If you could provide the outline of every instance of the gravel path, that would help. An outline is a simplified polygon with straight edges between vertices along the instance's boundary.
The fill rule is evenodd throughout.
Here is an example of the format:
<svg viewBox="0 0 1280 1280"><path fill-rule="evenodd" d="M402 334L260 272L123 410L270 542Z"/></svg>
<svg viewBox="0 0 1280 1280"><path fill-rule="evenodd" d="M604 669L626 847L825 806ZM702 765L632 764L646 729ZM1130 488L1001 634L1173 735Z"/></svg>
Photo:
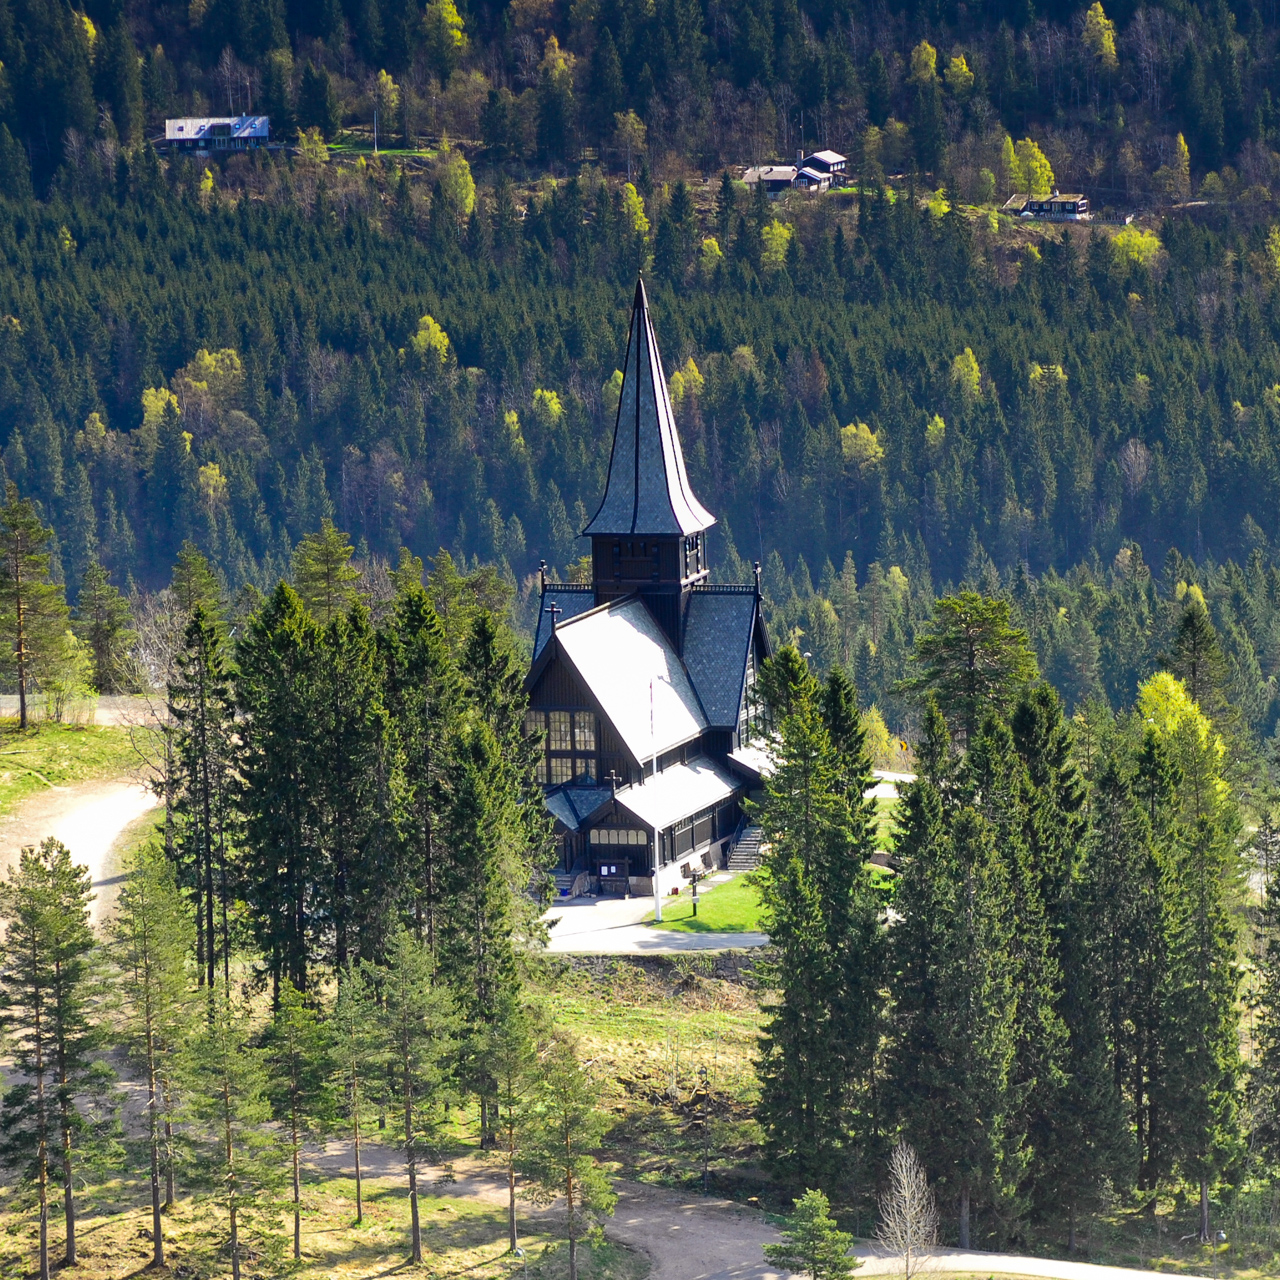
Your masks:
<svg viewBox="0 0 1280 1280"><path fill-rule="evenodd" d="M67 846L75 862L88 867L97 895L90 912L95 923L102 919L114 900L119 879L117 862L114 854L116 842L128 826L158 803L154 793L136 781L90 781L65 787L53 787L29 797L13 814L0 820L0 869L6 869L15 862L21 849L52 835Z"/></svg>
<svg viewBox="0 0 1280 1280"><path fill-rule="evenodd" d="M761 1244L780 1240L777 1229L758 1210L727 1200L619 1180L614 1185L619 1198L615 1214L604 1224L607 1237L646 1254L653 1264L649 1280L784 1280L787 1276L765 1262ZM1046 1280L1150 1280L1161 1273L1119 1267L951 1249L935 1249L923 1270L924 1277L934 1274L1010 1275L1040 1277ZM505 1206L508 1195L504 1177L482 1161L469 1159L457 1162L448 1176L443 1168L424 1171L424 1192ZM350 1143L332 1142L308 1154L308 1166L332 1175L354 1173ZM366 1177L404 1177L403 1165L394 1149L371 1144L362 1151L362 1166ZM859 1242L854 1251L862 1261L856 1275L891 1275L900 1270L897 1257L883 1256L873 1242ZM520 1221L563 1213L557 1206L538 1210L520 1202ZM1204 1278L1182 1275L1179 1280L1200 1280Z"/></svg>

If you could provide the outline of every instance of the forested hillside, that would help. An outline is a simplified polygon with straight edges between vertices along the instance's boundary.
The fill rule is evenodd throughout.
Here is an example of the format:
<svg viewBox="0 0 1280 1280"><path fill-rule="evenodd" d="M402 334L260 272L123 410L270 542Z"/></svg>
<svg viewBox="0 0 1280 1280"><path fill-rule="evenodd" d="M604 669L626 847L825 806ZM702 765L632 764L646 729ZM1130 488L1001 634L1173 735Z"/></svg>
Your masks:
<svg viewBox="0 0 1280 1280"><path fill-rule="evenodd" d="M799 636L821 669L841 660L897 726L907 714L891 690L936 593L961 581L1015 592L1042 665L1072 706L1100 694L1123 706L1158 659L1179 590L1204 589L1251 726L1271 732L1274 693L1280 358L1275 338L1280 242L1271 196L1270 97L1276 26L1256 8L1010 11L910 10L876 17L855 6L538 5L283 5L277 0L72 8L13 1L1 10L0 435L4 471L56 529L54 568L74 599L95 557L120 589L159 587L185 538L204 549L232 589L273 586L298 540L331 515L370 566L408 548L497 564L526 602L539 558L564 576L585 549L575 538L602 492L632 281L645 271L694 487L721 520L712 549L719 576L742 580L761 559L776 636ZM148 141L169 111L252 107L297 148L213 158L160 157ZM1159 208L1121 231L1027 227L995 212L1007 190L1052 181L1083 184L1097 202ZM851 156L850 190L768 204L724 166L785 156L799 143L838 145ZM373 153L374 109L395 152Z"/></svg>

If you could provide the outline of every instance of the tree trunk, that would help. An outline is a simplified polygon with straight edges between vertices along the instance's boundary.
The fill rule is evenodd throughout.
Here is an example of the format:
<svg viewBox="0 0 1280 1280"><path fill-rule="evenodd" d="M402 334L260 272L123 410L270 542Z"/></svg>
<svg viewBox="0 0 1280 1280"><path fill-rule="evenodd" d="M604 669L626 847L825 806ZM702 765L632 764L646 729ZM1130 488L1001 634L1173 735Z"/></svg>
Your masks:
<svg viewBox="0 0 1280 1280"><path fill-rule="evenodd" d="M164 1123L165 1145L165 1192L164 1207L169 1210L174 1206L176 1195L174 1173L173 1144L172 1101L167 1081L165 1087L165 1118Z"/></svg>
<svg viewBox="0 0 1280 1280"><path fill-rule="evenodd" d="M1199 1200L1200 1214L1199 1237L1201 1243L1208 1243L1210 1239L1210 1214L1208 1184L1206 1179L1201 1178L1199 1185Z"/></svg>
<svg viewBox="0 0 1280 1280"><path fill-rule="evenodd" d="M507 1166L509 1201L508 1209L509 1225L509 1243L510 1249L513 1253L518 1247L516 1207L516 1184L514 1160L515 1146L514 1126L508 1118Z"/></svg>
<svg viewBox="0 0 1280 1280"><path fill-rule="evenodd" d="M577 1242L574 1197L574 1181L571 1168L567 1175L566 1190L566 1195L568 1214L568 1280L577 1280L577 1258L576 1254Z"/></svg>
<svg viewBox="0 0 1280 1280"><path fill-rule="evenodd" d="M355 1168L356 1212L356 1224L360 1225L363 1221L362 1198L361 1141L358 1094L356 1094L356 1100L354 1104L353 1137Z"/></svg>
<svg viewBox="0 0 1280 1280"><path fill-rule="evenodd" d="M970 1248L970 1194L966 1187L960 1192L959 1213L959 1248L966 1249Z"/></svg>
<svg viewBox="0 0 1280 1280"><path fill-rule="evenodd" d="M421 1237L417 1185L416 1157L412 1135L412 1103L411 1096L406 1088L405 1109L405 1137L410 1196L411 1222L411 1260L416 1266L422 1262Z"/></svg>
<svg viewBox="0 0 1280 1280"><path fill-rule="evenodd" d="M28 712L26 694L27 660L25 618L21 561L20 555L14 555L14 584L15 600L17 677L20 720L20 729L25 731L28 727Z"/></svg>
<svg viewBox="0 0 1280 1280"><path fill-rule="evenodd" d="M292 1129L292 1184L293 1196L294 1240L293 1244L295 1260L300 1260L301 1256L300 1241L300 1183L299 1138L296 1122Z"/></svg>
<svg viewBox="0 0 1280 1280"><path fill-rule="evenodd" d="M73 1184L72 1145L70 1116L65 1103L63 1105L62 1126L63 1187L65 1234L66 1239L65 1264L70 1267L77 1265L76 1223Z"/></svg>
<svg viewBox="0 0 1280 1280"><path fill-rule="evenodd" d="M153 1231L153 1266L160 1268L165 1266L161 1216L159 1137L157 1084L154 1061L154 1044L149 1032L148 1037L148 1107L150 1150L150 1183Z"/></svg>

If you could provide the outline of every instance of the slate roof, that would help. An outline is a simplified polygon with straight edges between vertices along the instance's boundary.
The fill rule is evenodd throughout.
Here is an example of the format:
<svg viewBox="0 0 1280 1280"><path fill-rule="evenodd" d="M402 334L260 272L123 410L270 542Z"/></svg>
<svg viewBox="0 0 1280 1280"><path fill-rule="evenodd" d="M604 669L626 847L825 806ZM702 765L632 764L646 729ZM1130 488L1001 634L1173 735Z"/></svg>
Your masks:
<svg viewBox="0 0 1280 1280"><path fill-rule="evenodd" d="M688 602L684 634L683 659L695 687L710 726L730 729L737 725L749 649L754 629L756 600L754 588L737 591L694 587Z"/></svg>
<svg viewBox="0 0 1280 1280"><path fill-rule="evenodd" d="M267 138L269 134L269 118L265 116L242 116L170 118L165 120L166 140L190 141L212 136L211 130L218 125L229 126L229 136L236 138Z"/></svg>
<svg viewBox="0 0 1280 1280"><path fill-rule="evenodd" d="M676 651L644 603L632 595L557 625L556 638L562 655L576 671L635 760L641 763L696 737L709 726L693 685Z"/></svg>
<svg viewBox="0 0 1280 1280"><path fill-rule="evenodd" d="M553 603L559 610L554 617L557 626L595 607L594 589L589 585L548 583L541 597L541 610L535 632L533 657L536 661L552 631L552 615L549 611Z"/></svg>
<svg viewBox="0 0 1280 1280"><path fill-rule="evenodd" d="M662 829L730 797L739 791L740 783L729 770L706 756L699 756L693 760L672 766L642 783L619 790L616 802L648 827Z"/></svg>
<svg viewBox="0 0 1280 1280"><path fill-rule="evenodd" d="M613 797L612 789L608 787L586 787L570 786L556 789L545 796L545 802L552 815L570 830L577 831L582 823L588 819Z"/></svg>
<svg viewBox="0 0 1280 1280"><path fill-rule="evenodd" d="M711 527L716 520L694 497L688 479L643 283L637 282L608 478L602 503L583 534L691 534Z"/></svg>

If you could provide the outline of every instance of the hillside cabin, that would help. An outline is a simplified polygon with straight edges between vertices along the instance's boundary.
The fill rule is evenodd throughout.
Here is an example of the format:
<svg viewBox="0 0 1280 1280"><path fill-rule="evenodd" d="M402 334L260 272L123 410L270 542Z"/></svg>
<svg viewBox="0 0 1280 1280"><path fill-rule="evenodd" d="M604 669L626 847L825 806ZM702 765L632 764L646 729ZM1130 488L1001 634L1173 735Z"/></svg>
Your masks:
<svg viewBox="0 0 1280 1280"><path fill-rule="evenodd" d="M165 145L178 151L204 151L243 150L267 146L269 141L269 117L243 115L232 117L201 117L165 119Z"/></svg>
<svg viewBox="0 0 1280 1280"><path fill-rule="evenodd" d="M810 193L821 193L827 191L831 185L831 174L805 167L799 170L794 182L794 188Z"/></svg>
<svg viewBox="0 0 1280 1280"><path fill-rule="evenodd" d="M799 167L828 175L833 182L844 177L847 165L847 158L839 153L824 149L803 157L799 161Z"/></svg>
<svg viewBox="0 0 1280 1280"><path fill-rule="evenodd" d="M770 199L775 198L789 190L794 186L798 171L797 167L793 165L754 166L747 169L744 175L744 183L750 187L761 183Z"/></svg>
<svg viewBox="0 0 1280 1280"><path fill-rule="evenodd" d="M1023 205L1020 216L1030 218L1057 221L1088 221L1090 216L1089 203L1084 194L1062 194L1055 191L1049 196L1028 198Z"/></svg>

